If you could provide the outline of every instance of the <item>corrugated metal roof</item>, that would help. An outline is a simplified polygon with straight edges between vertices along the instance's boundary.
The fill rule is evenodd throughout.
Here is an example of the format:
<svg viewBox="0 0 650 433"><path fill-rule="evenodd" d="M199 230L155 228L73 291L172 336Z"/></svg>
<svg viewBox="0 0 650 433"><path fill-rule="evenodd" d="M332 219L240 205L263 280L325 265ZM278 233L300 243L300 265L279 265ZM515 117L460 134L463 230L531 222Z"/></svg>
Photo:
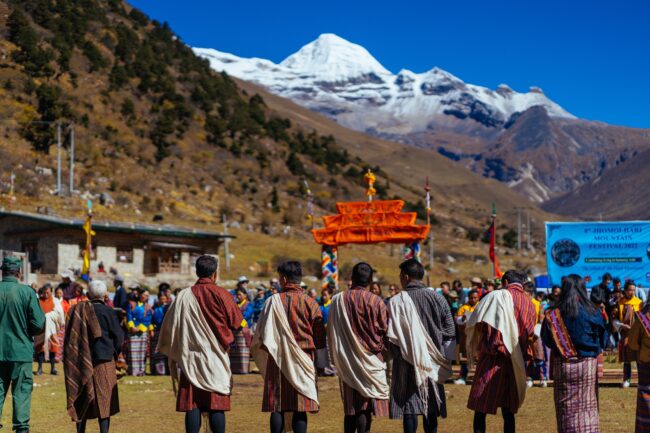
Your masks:
<svg viewBox="0 0 650 433"><path fill-rule="evenodd" d="M178 237L184 237L210 239L234 239L236 236L226 235L222 233L205 231L164 224L160 225L130 223L101 221L93 220L93 229L96 231L130 233L138 233ZM11 216L49 223L63 227L81 229L84 221L79 219L70 219L48 215L30 213L19 211L8 211L4 209L0 209L0 217Z"/></svg>

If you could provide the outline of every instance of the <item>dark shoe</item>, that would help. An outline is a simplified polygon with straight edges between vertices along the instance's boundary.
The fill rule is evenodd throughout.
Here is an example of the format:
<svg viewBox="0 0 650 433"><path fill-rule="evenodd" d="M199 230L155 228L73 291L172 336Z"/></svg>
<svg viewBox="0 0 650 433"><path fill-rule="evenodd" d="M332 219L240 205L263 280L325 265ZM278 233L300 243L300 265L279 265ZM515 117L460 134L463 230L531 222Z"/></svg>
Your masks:
<svg viewBox="0 0 650 433"><path fill-rule="evenodd" d="M56 368L52 368L51 373L51 375L58 375L58 370Z"/></svg>
<svg viewBox="0 0 650 433"><path fill-rule="evenodd" d="M37 376L41 376L43 373L43 372L42 368L39 367L36 374Z"/></svg>

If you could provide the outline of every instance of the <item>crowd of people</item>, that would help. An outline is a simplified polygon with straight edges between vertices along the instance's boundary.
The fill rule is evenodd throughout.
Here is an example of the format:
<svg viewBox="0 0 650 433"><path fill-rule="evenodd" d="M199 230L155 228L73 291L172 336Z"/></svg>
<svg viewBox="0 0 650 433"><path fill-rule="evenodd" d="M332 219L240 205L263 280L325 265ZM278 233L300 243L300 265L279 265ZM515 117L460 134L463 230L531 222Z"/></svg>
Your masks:
<svg viewBox="0 0 650 433"><path fill-rule="evenodd" d="M552 379L558 432L590 433L599 431L598 386L604 349L617 348L624 367L623 387L629 387L633 362L637 362L639 377L636 432L650 431L650 303L644 302L647 294L631 281L622 282L608 274L589 292L581 276L569 275L547 293L538 291L526 274L511 269L495 282L473 278L468 289L460 281L442 282L437 290L424 283L425 269L416 259L405 260L399 267L399 285L389 285L386 297L369 263L355 264L345 291L330 285L319 292L304 285L300 261L286 261L277 268L278 274L267 286L251 288L247 277L241 277L232 291L218 286L218 258L202 255L196 262L197 281L190 289L176 290L162 282L151 300L149 290L114 274L114 296L110 296L105 281L93 280L85 287L75 281L73 273L64 273L58 287L47 284L39 289L37 297L29 287L18 283L21 261L12 257L3 258L0 288L0 357L2 399L11 385L14 403L13 426L17 432L29 431L33 360L38 361L37 375L43 374L43 363L50 362L50 374L58 375L57 362L63 362L68 411L79 432L85 432L87 419L98 419L100 432L109 432L110 417L119 412L117 377L123 365L128 375L143 376L148 368L151 375L170 375L177 388L176 410L185 413L185 431L198 433L205 413L212 433L225 433L226 413L231 410L232 375L259 372L263 379L261 410L270 414L270 433L307 432L308 414L320 411L317 376L338 375L341 390L345 433L368 433L376 416L401 419L404 433L416 433L420 417L426 433L437 432L439 418L447 415L445 383L468 384L471 367L475 367L466 407L474 412L473 432L485 433L487 415L502 412L505 433L516 432L515 415L524 403L526 390L536 381L544 388ZM453 377L452 363L460 364L460 375Z"/></svg>

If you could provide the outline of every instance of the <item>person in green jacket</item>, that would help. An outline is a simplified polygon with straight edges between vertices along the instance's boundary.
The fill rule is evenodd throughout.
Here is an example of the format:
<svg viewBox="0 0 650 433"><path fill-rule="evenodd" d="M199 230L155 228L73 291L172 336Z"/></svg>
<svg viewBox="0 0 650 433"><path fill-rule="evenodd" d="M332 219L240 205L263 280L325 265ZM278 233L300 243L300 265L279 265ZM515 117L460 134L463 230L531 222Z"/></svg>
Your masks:
<svg viewBox="0 0 650 433"><path fill-rule="evenodd" d="M43 330L45 323L45 316L39 304L37 296L32 288L18 282L21 275L21 260L13 255L3 258L1 269L2 273L2 280L0 284L0 420L2 413L2 408L8 391L11 386L13 405L13 430L19 433L29 432L31 395L33 387L33 376L32 365L34 348L33 337Z"/></svg>

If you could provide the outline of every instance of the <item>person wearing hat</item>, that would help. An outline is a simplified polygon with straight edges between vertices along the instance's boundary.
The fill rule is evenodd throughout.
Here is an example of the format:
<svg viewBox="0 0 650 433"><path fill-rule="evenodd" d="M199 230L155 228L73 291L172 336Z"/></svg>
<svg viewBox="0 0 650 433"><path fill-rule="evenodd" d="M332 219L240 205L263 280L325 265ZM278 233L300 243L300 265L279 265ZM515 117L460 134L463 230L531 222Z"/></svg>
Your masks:
<svg viewBox="0 0 650 433"><path fill-rule="evenodd" d="M483 287L483 282L481 278L477 277L472 277L470 280L470 282L471 288L481 290Z"/></svg>
<svg viewBox="0 0 650 433"><path fill-rule="evenodd" d="M238 290L242 289L247 290L248 282L249 284L249 279L245 276L240 276L237 283L236 290Z"/></svg>
<svg viewBox="0 0 650 433"><path fill-rule="evenodd" d="M0 339L0 403L3 403L9 389L12 389L13 415L12 420L13 430L19 433L29 432L31 397L33 386L32 360L34 351L33 342L33 337L41 332L45 325L45 316L39 305L38 298L30 286L19 283L22 263L18 257L8 256L3 259L1 268L2 278L0 285ZM2 407L0 405L0 420Z"/></svg>

